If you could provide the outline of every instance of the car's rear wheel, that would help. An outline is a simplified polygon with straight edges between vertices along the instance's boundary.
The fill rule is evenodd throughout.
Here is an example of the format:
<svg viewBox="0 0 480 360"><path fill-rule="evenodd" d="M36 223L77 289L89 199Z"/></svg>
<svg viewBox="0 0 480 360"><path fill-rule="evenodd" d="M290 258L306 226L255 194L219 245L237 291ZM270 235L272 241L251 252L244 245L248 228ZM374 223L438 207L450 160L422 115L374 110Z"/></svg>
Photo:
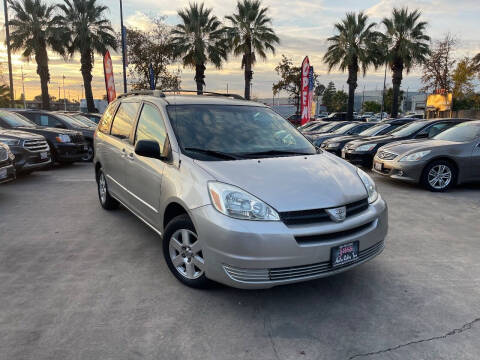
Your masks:
<svg viewBox="0 0 480 360"><path fill-rule="evenodd" d="M201 240L199 238L192 222L188 215L184 214L176 217L169 222L166 227L163 239L163 250L165 259L170 270L176 278L184 284L191 287L198 288L208 288L213 284L205 275L205 262Z"/></svg>
<svg viewBox="0 0 480 360"><path fill-rule="evenodd" d="M94 151L93 146L90 142L87 146L87 151L85 155L80 159L85 162L90 162L92 161L94 156Z"/></svg>
<svg viewBox="0 0 480 360"><path fill-rule="evenodd" d="M422 179L422 184L429 190L433 192L441 192L449 190L456 183L457 171L455 167L451 162L443 160L438 160L432 162L426 166L423 172Z"/></svg>
<svg viewBox="0 0 480 360"><path fill-rule="evenodd" d="M98 194L100 203L103 208L107 210L111 210L117 208L119 204L117 200L115 199L109 194L108 187L105 175L102 169L98 170L97 180Z"/></svg>

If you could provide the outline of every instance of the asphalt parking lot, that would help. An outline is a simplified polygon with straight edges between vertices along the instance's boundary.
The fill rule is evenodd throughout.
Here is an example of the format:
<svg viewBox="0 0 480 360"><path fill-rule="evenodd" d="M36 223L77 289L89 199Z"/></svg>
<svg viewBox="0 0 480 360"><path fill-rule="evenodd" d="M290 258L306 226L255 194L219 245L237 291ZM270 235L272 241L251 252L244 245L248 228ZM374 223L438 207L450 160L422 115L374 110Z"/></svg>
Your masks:
<svg viewBox="0 0 480 360"><path fill-rule="evenodd" d="M108 212L101 209L98 203L92 165L76 164L22 177L11 183L0 186L0 359L253 359L479 359L480 349L480 185L467 185L444 194L433 194L413 186L375 177L381 194L389 202L390 228L385 251L374 260L343 274L315 281L257 291L238 290L220 286L208 291L194 290L181 285L169 272L161 254L161 245L157 235L125 209Z"/></svg>

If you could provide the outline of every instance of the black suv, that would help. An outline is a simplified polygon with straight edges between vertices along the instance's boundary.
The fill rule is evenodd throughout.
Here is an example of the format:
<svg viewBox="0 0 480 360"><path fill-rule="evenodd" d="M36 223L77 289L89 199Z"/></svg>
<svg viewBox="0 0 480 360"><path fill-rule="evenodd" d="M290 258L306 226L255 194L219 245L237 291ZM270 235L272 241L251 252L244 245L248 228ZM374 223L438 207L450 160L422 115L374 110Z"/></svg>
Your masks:
<svg viewBox="0 0 480 360"><path fill-rule="evenodd" d="M316 120L329 121L346 121L347 119L347 113L345 112L335 112L330 114L326 117L318 119Z"/></svg>
<svg viewBox="0 0 480 360"><path fill-rule="evenodd" d="M394 131L397 128L401 126L415 121L412 117L407 119L392 119L384 121L380 123L369 123L375 125L357 134L344 135L340 135L336 136L324 141L321 145L322 149L333 153L340 157L341 151L345 144L351 141L368 137L375 136L384 135Z"/></svg>
<svg viewBox="0 0 480 360"><path fill-rule="evenodd" d="M0 184L10 181L15 179L16 175L14 164L14 160L15 156L13 154L10 150L9 146L1 142L0 143Z"/></svg>
<svg viewBox="0 0 480 360"><path fill-rule="evenodd" d="M43 136L22 131L17 130L1 129L0 127L0 142L7 144L15 157L14 164L17 172L27 172L48 166L51 162L50 148L46 140Z"/></svg>
<svg viewBox="0 0 480 360"><path fill-rule="evenodd" d="M29 110L15 109L15 111L21 114L39 126L73 130L81 132L87 143L87 152L81 159L85 161L92 161L94 156L93 149L93 139L95 127L89 126L74 118L62 112L54 112L39 110Z"/></svg>
<svg viewBox="0 0 480 360"><path fill-rule="evenodd" d="M379 147L389 143L403 140L416 139L428 139L449 128L455 125L468 120L469 119L437 119L435 120L424 120L426 121L416 120L409 124L400 127L388 134L383 136L374 136L348 142L342 150L341 156L352 163L370 168L372 167L373 159Z"/></svg>
<svg viewBox="0 0 480 360"><path fill-rule="evenodd" d="M42 127L37 125L23 116L19 113L4 110L0 110L0 128L19 130L44 136L50 148L52 158L52 162L60 162L69 163L81 160L87 156L88 144L85 140L82 134L76 131L65 129L58 129L46 127Z"/></svg>

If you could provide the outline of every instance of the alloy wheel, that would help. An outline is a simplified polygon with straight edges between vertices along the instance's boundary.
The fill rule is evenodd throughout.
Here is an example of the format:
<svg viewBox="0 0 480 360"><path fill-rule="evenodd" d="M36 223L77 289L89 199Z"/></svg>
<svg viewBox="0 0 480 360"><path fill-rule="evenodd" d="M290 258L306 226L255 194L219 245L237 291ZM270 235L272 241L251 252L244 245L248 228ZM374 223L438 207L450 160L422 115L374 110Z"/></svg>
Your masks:
<svg viewBox="0 0 480 360"><path fill-rule="evenodd" d="M204 260L201 246L196 234L190 230L186 229L179 229L173 233L169 241L169 254L173 265L177 272L185 278L192 280L196 279L203 275L204 271Z"/></svg>
<svg viewBox="0 0 480 360"><path fill-rule="evenodd" d="M107 193L106 180L104 175L102 171L99 176L98 186L100 198L101 203L105 205Z"/></svg>
<svg viewBox="0 0 480 360"><path fill-rule="evenodd" d="M428 174L428 182L432 188L439 190L446 188L452 180L452 171L448 166L441 164L432 167Z"/></svg>
<svg viewBox="0 0 480 360"><path fill-rule="evenodd" d="M90 145L88 145L87 153L81 158L83 161L88 162L92 160L94 155L94 151L92 146Z"/></svg>

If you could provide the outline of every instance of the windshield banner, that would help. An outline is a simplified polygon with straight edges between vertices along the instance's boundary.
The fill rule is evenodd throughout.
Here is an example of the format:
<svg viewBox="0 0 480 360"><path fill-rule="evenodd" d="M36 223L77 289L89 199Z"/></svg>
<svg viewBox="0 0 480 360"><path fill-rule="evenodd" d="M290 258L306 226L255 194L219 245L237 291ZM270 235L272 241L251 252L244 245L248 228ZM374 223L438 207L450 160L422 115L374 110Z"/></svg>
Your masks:
<svg viewBox="0 0 480 360"><path fill-rule="evenodd" d="M105 81L107 96L108 103L112 102L116 97L116 93L114 80L113 67L112 61L108 50L107 50L104 56L103 62L104 66L104 71Z"/></svg>
<svg viewBox="0 0 480 360"><path fill-rule="evenodd" d="M300 99L301 103L301 125L302 125L308 122L310 117L309 110L309 82L310 66L308 56L306 56L302 62L301 71L301 95Z"/></svg>

